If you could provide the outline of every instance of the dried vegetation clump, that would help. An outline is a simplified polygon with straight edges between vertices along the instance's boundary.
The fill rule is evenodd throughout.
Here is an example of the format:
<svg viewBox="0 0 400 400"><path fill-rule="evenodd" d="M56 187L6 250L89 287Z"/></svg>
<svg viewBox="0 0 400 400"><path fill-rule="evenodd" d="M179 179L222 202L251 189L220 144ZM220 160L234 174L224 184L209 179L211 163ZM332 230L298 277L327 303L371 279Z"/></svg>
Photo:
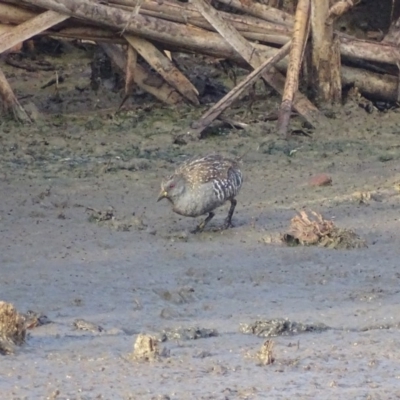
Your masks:
<svg viewBox="0 0 400 400"><path fill-rule="evenodd" d="M271 340L266 340L263 344L260 349L257 353L257 356L259 360L261 365L269 365L273 363L274 363L275 359L273 352L274 342Z"/></svg>
<svg viewBox="0 0 400 400"><path fill-rule="evenodd" d="M23 344L25 340L26 334L25 318L20 314L12 304L2 301L0 303L0 354L9 354L14 352L14 346Z"/></svg>
<svg viewBox="0 0 400 400"><path fill-rule="evenodd" d="M158 361L162 357L168 357L168 352L165 348L161 350L159 346L158 341L155 337L148 335L143 334L139 334L134 344L133 353L131 353L130 358L135 361Z"/></svg>
<svg viewBox="0 0 400 400"><path fill-rule="evenodd" d="M323 323L307 324L280 318L275 319L263 320L259 320L252 323L241 323L239 327L239 332L246 334L251 334L266 338L271 337L296 335L302 333L309 333L322 332L330 328Z"/></svg>
<svg viewBox="0 0 400 400"><path fill-rule="evenodd" d="M282 240L289 245L304 245L302 246L315 245L335 249L349 249L366 247L366 242L359 237L355 232L351 230L338 228L332 220L326 220L318 213L311 210L311 217L304 211L300 211L299 215L292 218L288 232L282 236Z"/></svg>

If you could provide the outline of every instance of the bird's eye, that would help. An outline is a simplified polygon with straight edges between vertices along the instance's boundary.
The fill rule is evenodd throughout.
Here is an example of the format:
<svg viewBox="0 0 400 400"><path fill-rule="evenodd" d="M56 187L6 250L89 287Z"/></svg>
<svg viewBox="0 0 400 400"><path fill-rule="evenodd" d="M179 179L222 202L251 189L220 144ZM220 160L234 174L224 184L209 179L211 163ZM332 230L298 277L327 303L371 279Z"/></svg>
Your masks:
<svg viewBox="0 0 400 400"><path fill-rule="evenodd" d="M175 187L175 185L176 184L172 183L169 185L169 189L171 189Z"/></svg>

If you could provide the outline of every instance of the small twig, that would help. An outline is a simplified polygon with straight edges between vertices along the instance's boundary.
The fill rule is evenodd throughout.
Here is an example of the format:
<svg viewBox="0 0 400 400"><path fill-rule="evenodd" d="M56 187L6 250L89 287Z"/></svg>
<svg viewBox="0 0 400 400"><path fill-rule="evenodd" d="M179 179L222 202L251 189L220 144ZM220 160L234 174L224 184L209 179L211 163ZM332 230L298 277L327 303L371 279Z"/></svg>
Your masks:
<svg viewBox="0 0 400 400"><path fill-rule="evenodd" d="M50 80L45 84L41 86L41 89L44 89L53 85L56 84L58 85L58 83L63 83L65 79L64 78L63 76L58 76L58 74L57 73L57 77Z"/></svg>

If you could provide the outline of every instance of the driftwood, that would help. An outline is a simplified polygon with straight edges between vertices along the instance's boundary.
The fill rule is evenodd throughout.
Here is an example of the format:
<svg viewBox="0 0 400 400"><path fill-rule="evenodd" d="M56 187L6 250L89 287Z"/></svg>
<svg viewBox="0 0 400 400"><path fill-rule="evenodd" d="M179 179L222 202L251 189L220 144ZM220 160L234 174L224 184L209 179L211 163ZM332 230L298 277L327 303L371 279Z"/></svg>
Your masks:
<svg viewBox="0 0 400 400"><path fill-rule="evenodd" d="M350 0L341 0L336 3L328 10L327 14L328 14L326 19L325 20L327 24L332 24L334 20L344 14L351 8L355 5L356 1ZM328 2L328 6L329 8L329 4Z"/></svg>
<svg viewBox="0 0 400 400"><path fill-rule="evenodd" d="M397 78L394 76L379 74L368 71L342 65L341 72L341 76L342 84L347 85L353 85L358 87L362 94L375 98L385 99L389 101L397 101ZM83 39L96 41L104 43L113 43L122 44L126 42L120 38L116 38L112 32L98 28L66 28L56 33L50 32L45 32L45 34L63 38L74 38L79 37ZM277 69L284 75L287 69L288 63L286 58L276 64ZM266 51L262 54L269 58L275 55L279 50L265 46ZM235 56L232 60L240 65L244 66L241 62L240 56ZM220 57L229 58L227 53L221 53ZM176 47L171 50L182 51L182 48ZM148 91L145 86L140 85L144 90ZM154 86L150 86L149 89Z"/></svg>
<svg viewBox="0 0 400 400"><path fill-rule="evenodd" d="M198 106L199 102L197 97L198 93L195 87L191 83L173 64L168 58L151 43L144 39L130 35L124 35L125 39L166 81L190 101Z"/></svg>
<svg viewBox="0 0 400 400"><path fill-rule="evenodd" d="M329 0L311 0L312 6L311 18L312 34L312 86L314 90L314 96L317 104L332 103L340 101L341 97L340 64L340 56L338 46L338 41L334 40L332 23L328 23L328 17L330 19ZM334 7L340 4L336 3ZM348 4L346 1L342 3Z"/></svg>
<svg viewBox="0 0 400 400"><path fill-rule="evenodd" d="M387 75L378 74L368 71L342 65L341 72L342 83L346 85L356 85L364 95L385 99L389 101L396 101L397 97L397 92L396 77ZM45 35L49 35L58 38L82 39L105 43L123 44L126 43L125 39L106 28L90 27L79 27L63 28L57 31L45 31L40 34ZM156 77L151 78L150 82L157 81L154 87L144 83L148 78L145 69L141 69L142 74L139 75L142 81L139 85L142 89L150 92L163 102L170 95L162 96L157 96L158 92L157 86L162 84L162 81ZM242 66L245 66L240 56L236 54L230 58L230 51L222 51L219 55L220 58L228 58ZM262 53L265 58L269 58L275 55L278 50L264 45ZM287 65L287 60L285 59L276 64L279 72L286 73ZM183 48L170 46L170 49L176 51L183 51ZM209 56L208 52L202 52L204 54ZM176 99L177 92L172 97ZM125 71L124 66L120 68ZM175 104L173 101L168 104Z"/></svg>
<svg viewBox="0 0 400 400"><path fill-rule="evenodd" d="M379 43L354 38L340 32L334 32L339 39L340 45L340 53L342 57L347 57L353 59L357 59L375 62L381 62L396 65L400 57L399 49L395 46L391 45L386 46ZM260 3L248 2L237 0L217 0L229 5L256 17L269 21L275 21L276 15L276 10L270 8L270 7ZM290 14L278 10L279 12L279 22L289 27L293 27L294 21L294 17Z"/></svg>
<svg viewBox="0 0 400 400"><path fill-rule="evenodd" d="M202 0L191 0L196 6L202 14L214 27L229 44L254 68L258 68L262 63L262 59L257 50L230 25L218 16L218 12L213 8ZM316 114L318 114L318 110L304 97L299 92L294 103L294 107L304 119L308 121L311 125L315 125ZM283 87L280 83L281 75L275 68L271 67L268 71L263 71L262 76L270 85L281 94L283 93Z"/></svg>
<svg viewBox="0 0 400 400"><path fill-rule="evenodd" d="M198 133L228 106L249 84L260 76L283 96L279 124L281 132L286 132L292 107L312 125L316 126L322 117L317 108L298 91L298 83L304 52L309 34L309 25L305 10L311 6L312 64L312 85L319 103L340 99L341 84L356 84L361 92L389 100L398 99L397 78L389 75L376 74L365 70L352 68L342 64L355 59L397 65L400 58L399 48L391 43L380 43L352 38L332 29L332 20L356 2L351 0L337 2L329 9L327 0L299 0L296 17L283 11L257 2L238 0L217 0L244 12L248 15L237 15L215 10L206 0L191 0L188 4L170 0L110 0L106 2L82 0L5 0L0 3L0 23L12 25L0 25L0 53L36 35L85 39L97 42L126 75L125 100L136 84L159 99L169 104L176 104L187 99L193 104L199 104L197 91L188 79L175 67L170 51L179 51L202 54L231 60L239 65L255 71L199 120L193 127ZM138 52L160 76L156 76L137 64L136 59ZM284 57L290 39L292 44L290 59ZM116 44L125 44L126 54ZM279 50L268 45L283 47ZM283 74L287 71L287 79Z"/></svg>
<svg viewBox="0 0 400 400"><path fill-rule="evenodd" d="M189 19L190 23L185 29L175 24L167 24L171 21L185 23L185 16L190 12L185 5L175 6L176 12L169 12L175 16L170 17L164 10L159 12L154 11L159 7L156 0L146 0L141 7L139 15L135 18L136 24L131 25L132 33L151 40L156 40L172 46L179 46L184 49L203 53L202 45L207 45L203 48L205 54L218 57L219 46L212 52L213 36L208 36L205 32L191 29L195 26L207 29L213 29L202 17ZM244 11L257 18L248 19L242 26L233 25L246 39L261 40L262 35L265 35L265 43L284 45L290 38L294 19L292 15L272 8L259 3L242 2L238 0L223 0L228 4ZM382 62L395 65L400 57L400 52L396 46L358 39L342 33L335 31L340 43L340 53L342 57L374 62ZM75 4L73 0L12 0L2 0L8 3L21 5L22 2L47 8L44 4L48 3L52 6L57 6L58 11L63 10L61 3ZM108 26L123 30L129 20L131 13L120 10L123 14L115 13L113 8L102 6L112 10L112 15L123 20L119 25L105 24ZM104 16L102 12L97 21L96 14L89 14L85 17L85 8L82 4L82 9L76 14L87 21L104 26ZM128 9L133 9L132 4L129 0L114 0L108 3L123 2L132 6ZM280 16L281 24L274 22L277 11ZM264 31L262 19L269 22ZM151 15L155 17L149 20L140 16ZM193 38L189 35L198 35L204 38ZM91 4L93 10L101 6ZM0 4L0 16L2 12L3 4ZM159 28L153 31L154 25ZM249 21L257 21L256 25ZM161 32L165 29L166 36ZM182 42L187 42L184 46ZM150 7L153 11L149 11ZM144 24L148 26L140 26Z"/></svg>
<svg viewBox="0 0 400 400"><path fill-rule="evenodd" d="M293 106L294 96L298 88L299 75L308 35L309 31L310 0L299 0L296 11L294 29L289 62L284 91L282 101L279 112L278 125L278 132L286 135Z"/></svg>
<svg viewBox="0 0 400 400"><path fill-rule="evenodd" d="M267 70L289 53L291 43L289 42L284 46L273 56L268 59L249 75L202 116L199 120L192 124L192 129L191 133L201 137L201 134L205 128L225 110L248 88Z"/></svg>
<svg viewBox="0 0 400 400"><path fill-rule="evenodd" d="M14 118L16 120L23 123L28 123L32 122L30 118L18 101L13 92L4 74L0 68L0 95L2 102L3 113L7 114L11 114Z"/></svg>
<svg viewBox="0 0 400 400"><path fill-rule="evenodd" d="M128 44L127 49L127 56L125 74L125 95L122 101L119 106L117 111L119 111L132 93L135 85L135 79L137 64L137 52L132 46Z"/></svg>
<svg viewBox="0 0 400 400"><path fill-rule="evenodd" d="M59 14L59 13L51 11L47 11L34 17L19 25L15 27L11 28L6 32L0 35L0 54L12 47L34 36L43 31L67 19L68 16Z"/></svg>
<svg viewBox="0 0 400 400"><path fill-rule="evenodd" d="M262 59L258 51L248 42L229 24L218 16L218 12L202 0L191 0L203 15L214 27L229 44L254 68L258 68L262 63ZM310 125L315 126L317 121L319 111L313 104L309 102L307 98L297 91L297 86L293 93L296 93L296 97L293 102L293 106L299 113ZM281 94L283 93L284 81L283 76L272 66L261 74L265 81Z"/></svg>
<svg viewBox="0 0 400 400"><path fill-rule="evenodd" d="M285 12L265 5L260 3L251 1L231 0L218 0L219 2L230 6L242 11L246 12L251 15L273 22L284 25L288 25L290 26L293 22L293 16Z"/></svg>
<svg viewBox="0 0 400 400"><path fill-rule="evenodd" d="M183 102L182 98L176 90L172 88L160 78L147 72L144 68L137 64L134 71L135 79L135 83L141 88L167 104L174 105ZM127 63L126 57L122 51L117 45L106 43L98 43L101 47L114 62L121 72L125 72Z"/></svg>

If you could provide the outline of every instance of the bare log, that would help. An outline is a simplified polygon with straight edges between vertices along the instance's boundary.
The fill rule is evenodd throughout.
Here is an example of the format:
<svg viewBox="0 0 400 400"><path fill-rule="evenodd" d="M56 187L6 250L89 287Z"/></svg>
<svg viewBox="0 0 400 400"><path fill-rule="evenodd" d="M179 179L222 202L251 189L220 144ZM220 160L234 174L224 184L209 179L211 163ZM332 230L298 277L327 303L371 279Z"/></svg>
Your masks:
<svg viewBox="0 0 400 400"><path fill-rule="evenodd" d="M12 47L18 44L59 23L67 19L68 17L67 15L63 15L53 11L47 11L11 29L7 32L3 33L0 37L0 54Z"/></svg>
<svg viewBox="0 0 400 400"><path fill-rule="evenodd" d="M227 13L221 13L224 19L228 20L237 29L242 32L243 36L249 39L268 43L285 44L290 38L290 28L286 26L261 20L250 16L242 15L234 15ZM175 22L191 25L209 30L213 30L212 26L208 23L194 7L189 4L168 0L163 1L161 5L157 0L148 0L140 7L140 13L144 15ZM0 4L0 18L9 19L8 14L14 15L9 23L17 24L25 21L32 12L15 6ZM108 3L131 13L134 8L131 1L123 0L113 0ZM4 0L15 4L15 0ZM3 6L11 8L2 11ZM36 7L39 13L42 10ZM25 10L28 15L24 17ZM126 3L126 6L121 5Z"/></svg>
<svg viewBox="0 0 400 400"><path fill-rule="evenodd" d="M182 98L177 91L172 88L159 77L149 74L144 68L137 64L135 70L135 83L144 90L165 103L172 105L183 102ZM114 62L122 72L125 72L127 63L126 58L121 49L117 45L98 42L99 45Z"/></svg>
<svg viewBox="0 0 400 400"><path fill-rule="evenodd" d="M334 32L340 40L340 52L342 57L348 57L354 59L360 59L368 61L388 63L388 64L397 65L397 63L400 58L400 51L396 46L388 45L386 46L376 42L362 40L354 38L341 32L336 31ZM278 20L275 21L275 10L263 4L238 0L217 0L219 1L246 12L251 15L261 18L267 21L273 21L278 22ZM287 26L292 27L294 23L293 15L280 11L279 21Z"/></svg>
<svg viewBox="0 0 400 400"><path fill-rule="evenodd" d="M131 93L134 85L135 79L135 71L137 67L137 56L138 54L136 50L130 45L128 45L127 54L126 72L125 77L125 94L128 95Z"/></svg>
<svg viewBox="0 0 400 400"><path fill-rule="evenodd" d="M299 0L296 11L294 29L291 50L290 49L289 63L281 106L280 107L278 121L278 130L280 134L287 134L288 127L293 105L294 95L298 89L299 74L300 72L302 60L309 31L309 26L310 0Z"/></svg>
<svg viewBox="0 0 400 400"><path fill-rule="evenodd" d="M217 57L220 53L228 49L232 57L235 54L234 50L221 40L218 34L187 26L139 14L130 22L130 13L111 7L100 4L96 4L87 0L79 0L79 7L76 7L76 0L20 0L27 4L32 4L68 15L87 20L113 28L121 32L124 28L126 33L135 34L147 39L178 46L200 52L205 49L211 54Z"/></svg>
<svg viewBox="0 0 400 400"><path fill-rule="evenodd" d="M199 53L220 58L227 58L243 66L242 58L226 43L217 34L189 27L184 31L177 29L174 41L170 42L155 39L155 41L164 43L163 47L172 51L198 51ZM348 84L358 77L363 77L357 80L357 86L364 95L372 95L376 97L395 101L397 97L397 85L392 91L393 81L392 77L377 74L342 66L342 79L344 84ZM398 58L398 50L395 46L378 43L363 41L341 35L341 54L347 56L375 61L382 61L396 64ZM117 32L93 26L98 23L94 20L84 25L76 19L72 19L65 23L60 23L61 30L57 25L57 32L53 29L40 33L57 37L106 41L117 43L126 43L124 39L119 36ZM273 55L278 50L265 46L254 45L259 51L261 56L265 59ZM283 60L277 65L281 72L286 71L287 60ZM194 38L195 47L191 47L191 38L188 43L184 41L191 35L197 35L202 38ZM15 14L20 18L25 11L32 17L32 12L19 7L18 10L23 12ZM2 14L2 7L11 0L4 0L0 5L0 17ZM12 2L21 6L21 0ZM147 4L147 0L142 7L140 13ZM33 9L40 11L38 7L32 6ZM25 22L18 19L16 23ZM176 25L173 23L172 32ZM38 4L32 0L31 4ZM183 32L187 36L181 36Z"/></svg>
<svg viewBox="0 0 400 400"><path fill-rule="evenodd" d="M290 14L280 10L265 5L254 1L228 0L217 0L222 3L233 7L239 10L244 11L251 15L276 23L285 25L289 25L293 24L293 16Z"/></svg>
<svg viewBox="0 0 400 400"><path fill-rule="evenodd" d="M251 65L260 64L261 61L256 49L244 38L238 32L230 23L222 19L214 8L203 0L189 0L196 6L200 12L223 38Z"/></svg>
<svg viewBox="0 0 400 400"><path fill-rule="evenodd" d="M202 14L224 38L253 68L258 68L262 63L262 59L256 49L248 42L226 21L219 17L218 12L211 6L203 0L191 0L196 6ZM308 121L311 125L315 126L316 122L316 114L318 114L318 110L309 102L307 98L298 93L294 103L294 107L304 119ZM267 71L262 74L262 75L266 82L281 94L283 93L283 85L280 83L281 75L273 66ZM294 93L297 92L297 87L293 93L292 100L294 97Z"/></svg>
<svg viewBox="0 0 400 400"><path fill-rule="evenodd" d="M114 32L106 28L90 27L80 26L82 27L69 27L65 28L55 31L43 31L40 35L51 36L57 38L65 38L85 40L99 42L119 44L127 44L126 40L122 37Z"/></svg>
<svg viewBox="0 0 400 400"><path fill-rule="evenodd" d="M329 9L328 14L326 21L328 24L332 24L335 19L336 19L345 13L357 3L353 0L341 0L336 3Z"/></svg>
<svg viewBox="0 0 400 400"><path fill-rule="evenodd" d="M352 85L358 88L361 94L370 98L379 99L396 102L398 94L397 89L398 78L394 76L377 74L372 72L350 67L344 66L342 70L341 78L344 85Z"/></svg>
<svg viewBox="0 0 400 400"><path fill-rule="evenodd" d="M198 10L189 3L181 3L176 1L166 0L160 2L156 0L147 0L142 4L140 13L146 15L199 27L209 30L213 30L212 26L201 14ZM290 28L287 26L260 20L260 19L245 15L236 15L221 11L219 11L220 16L234 26L238 30L243 32L243 36L254 33L265 34L272 33L286 36L290 36ZM132 0L110 0L109 3L118 6L123 5L125 10L129 10L133 8Z"/></svg>
<svg viewBox="0 0 400 400"><path fill-rule="evenodd" d="M267 70L273 66L276 63L285 57L289 52L291 44L290 42L284 46L273 56L269 58L258 67L233 89L212 107L197 121L191 125L192 129L190 133L200 137L204 129L208 126L224 111L248 88Z"/></svg>
<svg viewBox="0 0 400 400"><path fill-rule="evenodd" d="M216 57L227 49L217 35L193 28L193 26L199 26L208 22L197 23L197 19L190 20L191 26L179 26L168 21L162 20L162 13L156 15L159 19L141 15L145 10L147 1L142 6L139 14L132 23L131 28L128 32L152 40L191 51L200 52ZM396 65L400 57L400 51L396 46L357 39L339 32L334 31L340 41L340 55L345 58L358 59L375 62L381 62ZM258 19L254 18L258 22L257 28L248 26L248 33L243 25L243 36L249 39L262 41L273 44L282 45L291 38L280 30L275 34L267 28L265 33L260 32L262 25ZM243 10L250 13L263 19L267 19L274 10L260 3L256 3L257 12L246 2L226 0L232 6L240 4ZM116 10L110 7L102 6L111 9L114 21L120 21L120 23L105 24L110 27L117 27L120 31L125 27L131 13L120 10ZM61 0L2 0L5 2L14 4L23 2L47 8L44 4L48 2L53 5ZM90 21L94 24L104 25L102 13L97 22L96 15L86 15L80 8L79 17ZM289 27L293 26L293 16L283 12L285 18L280 19ZM92 11L101 6L90 3ZM179 16L179 21L183 23L182 16ZM261 13L257 14L259 8L263 10ZM69 3L74 0L62 0ZM123 12L123 18L117 11ZM232 49L230 58L234 57ZM88 2L83 0L79 3ZM59 6L59 10L63 7ZM132 25L136 21L135 26Z"/></svg>
<svg viewBox="0 0 400 400"><path fill-rule="evenodd" d="M341 62L340 45L339 38L334 34L332 42L330 64L330 93L331 99L335 102L341 101L342 97L342 92L341 69L342 67Z"/></svg>
<svg viewBox="0 0 400 400"><path fill-rule="evenodd" d="M340 55L338 55L338 50L334 46L339 43L333 41L333 29L332 24L326 24L329 14L329 0L311 0L312 61L312 86L317 104L332 103L340 101L341 97L340 66Z"/></svg>
<svg viewBox="0 0 400 400"><path fill-rule="evenodd" d="M362 94L371 97L393 101L397 101L397 78L391 76L378 74L356 68L352 68L342 65L341 74L342 84L347 85L353 84L357 86ZM94 27L72 27L70 28L64 28L58 32L50 31L42 32L42 35L49 35L53 37L90 40L108 43L113 43L126 44L125 40L110 30ZM158 90L153 86L145 86L146 80L154 81L154 78L149 78L146 71L142 69L141 82L140 87L157 97ZM231 54L231 50L219 52L219 57L230 59L242 66L245 67L242 57L236 53L232 58ZM263 46L262 51L263 57L268 58L274 55L279 50L274 48ZM281 73L286 73L288 62L287 57L276 65ZM178 46L166 46L170 51L184 51L188 49ZM164 97L158 97L162 101L170 97L167 95ZM205 51L201 54L210 55L214 55ZM283 75L280 84L284 85ZM159 78L156 86L162 83ZM172 92L176 94L172 98L174 99L178 92ZM167 85L170 91L172 89ZM183 100L181 98L178 102ZM173 102L168 104L175 104Z"/></svg>
<svg viewBox="0 0 400 400"><path fill-rule="evenodd" d="M0 23L7 24L15 24L17 25L30 19L36 16L37 13L20 7L8 4L0 3Z"/></svg>
<svg viewBox="0 0 400 400"><path fill-rule="evenodd" d="M0 68L0 96L2 100L2 105L3 113L12 115L14 119L20 122L24 123L28 123L32 122L30 118L26 112L20 104L14 94L11 87L8 82L4 74Z"/></svg>
<svg viewBox="0 0 400 400"><path fill-rule="evenodd" d="M167 57L152 44L146 40L132 35L124 35L127 41L168 83L176 89L193 104L198 105L199 103L197 90L191 83L173 64Z"/></svg>
<svg viewBox="0 0 400 400"><path fill-rule="evenodd" d="M398 60L400 59L400 52L397 46L394 46L388 43L378 43L360 39L356 39L349 36L345 38L343 35L339 37L340 43L340 52L342 57L347 57L353 59L361 59L374 62L385 63L396 65Z"/></svg>
<svg viewBox="0 0 400 400"><path fill-rule="evenodd" d="M119 106L117 111L119 111L125 103L132 93L135 84L134 80L136 67L137 67L137 52L132 46L128 44L127 49L127 55L125 75L125 93L124 97Z"/></svg>

